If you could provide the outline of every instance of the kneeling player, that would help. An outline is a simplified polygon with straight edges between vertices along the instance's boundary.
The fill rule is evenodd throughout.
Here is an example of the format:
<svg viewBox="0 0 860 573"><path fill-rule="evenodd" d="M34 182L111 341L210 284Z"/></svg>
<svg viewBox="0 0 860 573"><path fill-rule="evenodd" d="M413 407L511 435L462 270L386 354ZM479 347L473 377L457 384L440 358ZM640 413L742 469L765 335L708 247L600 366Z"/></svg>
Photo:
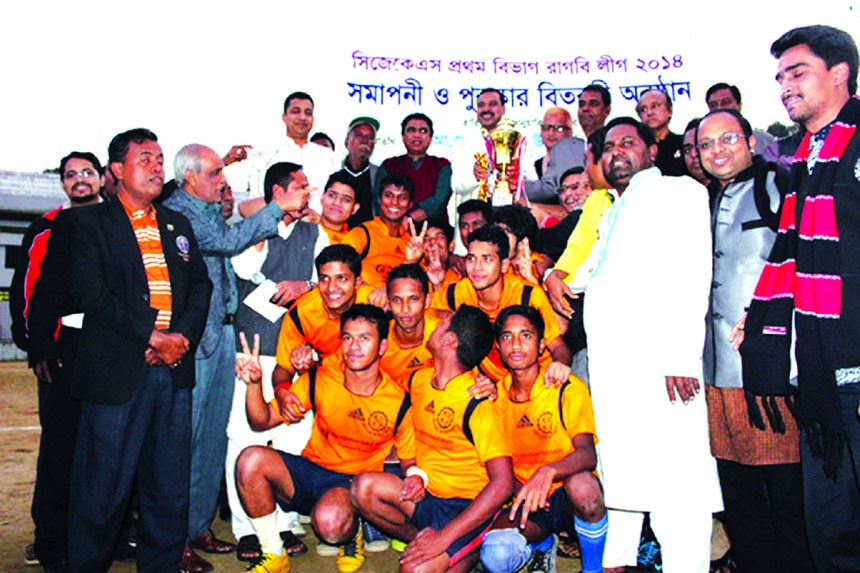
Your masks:
<svg viewBox="0 0 860 573"><path fill-rule="evenodd" d="M464 305L438 325L426 343L434 359L434 367L418 370L410 376L410 390L413 402L417 466L407 469L403 480L391 474L361 474L353 483L350 495L362 515L388 534L409 543L400 560L400 571L468 571L478 558L477 547L503 504L512 493L513 479L509 447L492 402L470 398L466 392L474 383L473 371L492 347L492 328L487 316L477 308Z"/></svg>
<svg viewBox="0 0 860 573"><path fill-rule="evenodd" d="M300 457L255 445L243 451L238 460L236 473L239 495L263 548L263 555L248 571L283 573L290 571L289 557L282 552L275 511L276 500L285 510L310 515L314 530L323 542L341 546L337 562L339 571L348 573L359 569L365 560L357 517L349 499L350 482L357 473L381 470L386 457L394 445L400 457L403 471L414 464L413 425L408 394L379 369L379 361L387 346L388 320L383 310L369 305L356 304L341 316L342 363L338 360L325 361L321 366L302 375L291 389L305 411L312 408L315 412L311 436ZM282 422L278 407L263 400L257 341L252 354L243 336L243 355L236 363L237 374L247 382L246 407L250 424L256 430L268 429Z"/></svg>
<svg viewBox="0 0 860 573"><path fill-rule="evenodd" d="M606 512L601 484L592 472L596 466L594 421L590 396L584 384L576 376L559 386L547 387L544 383L546 368L541 366L538 359L544 348L544 323L540 313L532 307L518 305L504 309L499 315L494 326L501 359L509 372L499 386L498 414L508 432L512 450L517 492L511 509L497 519L493 530L486 535L481 550L481 559L486 569L492 573L513 572L525 565L533 551L529 545L561 531L578 534L582 551L583 573L600 572L607 528ZM535 552L536 570L553 570L554 548Z"/></svg>

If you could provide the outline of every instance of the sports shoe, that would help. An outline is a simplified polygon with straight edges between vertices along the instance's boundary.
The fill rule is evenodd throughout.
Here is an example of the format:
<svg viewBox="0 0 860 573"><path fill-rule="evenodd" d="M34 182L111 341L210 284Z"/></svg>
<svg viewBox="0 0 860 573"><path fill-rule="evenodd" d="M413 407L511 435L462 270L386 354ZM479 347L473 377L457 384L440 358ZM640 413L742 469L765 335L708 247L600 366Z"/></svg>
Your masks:
<svg viewBox="0 0 860 573"><path fill-rule="evenodd" d="M316 546L316 552L318 556L325 557L333 557L339 555L339 547L327 544L323 542L318 540Z"/></svg>
<svg viewBox="0 0 860 573"><path fill-rule="evenodd" d="M286 521L285 525L296 537L301 538L305 537L307 535L307 531L302 525L299 518L299 514L295 512L288 512L286 515Z"/></svg>
<svg viewBox="0 0 860 573"><path fill-rule="evenodd" d="M36 566L40 564L39 560L36 556L34 543L30 543L25 547L24 561L25 565L30 566Z"/></svg>
<svg viewBox="0 0 860 573"><path fill-rule="evenodd" d="M559 541L557 535L553 534L551 547L546 550L534 550L531 560L526 570L530 573L556 573L556 553Z"/></svg>
<svg viewBox="0 0 860 573"><path fill-rule="evenodd" d="M390 541L391 549L398 553L403 553L407 547L407 543L402 541L398 539L393 539L393 537Z"/></svg>
<svg viewBox="0 0 860 573"><path fill-rule="evenodd" d="M251 562L245 572L252 573L289 573L291 569L289 557L285 554L279 556L271 553L263 553L261 556Z"/></svg>
<svg viewBox="0 0 860 573"><path fill-rule="evenodd" d="M370 553L385 552L390 546L389 540L384 535L384 534L367 521L363 520L361 522L361 527L363 535L364 547L365 551Z"/></svg>
<svg viewBox="0 0 860 573"><path fill-rule="evenodd" d="M339 548L337 559L337 566L340 573L352 573L359 570L362 566L365 560L362 528L359 527L356 537L350 542Z"/></svg>

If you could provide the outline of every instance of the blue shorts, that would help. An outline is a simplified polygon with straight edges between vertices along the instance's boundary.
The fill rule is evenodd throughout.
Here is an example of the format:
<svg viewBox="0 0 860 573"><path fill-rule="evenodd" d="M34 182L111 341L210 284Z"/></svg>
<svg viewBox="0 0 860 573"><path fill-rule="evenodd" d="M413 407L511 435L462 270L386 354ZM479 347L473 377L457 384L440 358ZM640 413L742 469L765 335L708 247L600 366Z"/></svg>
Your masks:
<svg viewBox="0 0 860 573"><path fill-rule="evenodd" d="M291 477L294 488L294 494L292 499L288 504L278 499L278 505L285 511L294 511L304 515L310 515L313 507L322 496L331 489L342 488L349 490L354 475L342 473L327 469L301 456L278 451Z"/></svg>
<svg viewBox="0 0 860 573"><path fill-rule="evenodd" d="M530 513L528 520L538 526L542 532L542 538L551 534L565 531L571 534L574 534L574 515L572 506L568 501L563 487L558 487L551 495L549 499L549 509L545 510L541 509L536 512ZM520 518L521 510L519 510L516 520L512 523L518 524Z"/></svg>
<svg viewBox="0 0 860 573"><path fill-rule="evenodd" d="M413 514L406 522L420 530L428 527L439 531L460 514L471 504L473 500L460 498L438 498L426 491L424 498L416 504ZM484 535L491 527L498 513L455 541L445 550L449 557L449 568L480 546Z"/></svg>

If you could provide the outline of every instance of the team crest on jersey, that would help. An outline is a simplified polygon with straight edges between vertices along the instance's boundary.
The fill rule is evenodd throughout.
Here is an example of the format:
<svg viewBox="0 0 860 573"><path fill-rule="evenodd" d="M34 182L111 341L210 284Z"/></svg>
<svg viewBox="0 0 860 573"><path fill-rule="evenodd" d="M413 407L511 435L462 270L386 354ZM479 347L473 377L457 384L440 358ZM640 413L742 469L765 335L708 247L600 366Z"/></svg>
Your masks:
<svg viewBox="0 0 860 573"><path fill-rule="evenodd" d="M453 409L447 406L440 410L434 419L434 424L439 431L446 431L450 429L454 422L455 414Z"/></svg>
<svg viewBox="0 0 860 573"><path fill-rule="evenodd" d="M176 245L179 251L179 254L181 258L187 261L189 257L189 252L190 246L188 238L183 235L179 235L176 239Z"/></svg>
<svg viewBox="0 0 860 573"><path fill-rule="evenodd" d="M382 411L374 411L365 419L365 425L371 433L378 434L384 433L388 430L389 420L386 414Z"/></svg>
<svg viewBox="0 0 860 573"><path fill-rule="evenodd" d="M555 423L553 413L549 412L544 412L537 418L536 430L540 436L548 437L553 434L555 430Z"/></svg>

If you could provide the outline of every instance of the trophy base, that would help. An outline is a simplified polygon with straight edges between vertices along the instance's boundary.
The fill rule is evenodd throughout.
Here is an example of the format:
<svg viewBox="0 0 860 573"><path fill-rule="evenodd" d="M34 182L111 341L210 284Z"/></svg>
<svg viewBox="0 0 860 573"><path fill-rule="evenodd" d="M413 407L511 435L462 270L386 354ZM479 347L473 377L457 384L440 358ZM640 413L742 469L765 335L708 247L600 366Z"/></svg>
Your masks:
<svg viewBox="0 0 860 573"><path fill-rule="evenodd" d="M510 205L514 202L514 198L512 194L509 190L505 191L496 189L492 197L491 202L492 206Z"/></svg>

